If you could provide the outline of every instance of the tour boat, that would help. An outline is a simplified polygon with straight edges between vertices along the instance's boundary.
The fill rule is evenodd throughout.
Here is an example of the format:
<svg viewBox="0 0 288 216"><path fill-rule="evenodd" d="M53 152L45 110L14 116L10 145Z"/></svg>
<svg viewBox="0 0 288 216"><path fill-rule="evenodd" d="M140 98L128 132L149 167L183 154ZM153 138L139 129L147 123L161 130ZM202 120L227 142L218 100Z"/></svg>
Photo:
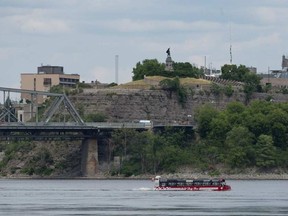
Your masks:
<svg viewBox="0 0 288 216"><path fill-rule="evenodd" d="M162 179L161 176L157 176L153 179L154 181L154 190L167 190L172 191L170 190L179 191L198 191L203 190L222 191L227 191L232 189L229 185L226 185L225 179L186 179Z"/></svg>

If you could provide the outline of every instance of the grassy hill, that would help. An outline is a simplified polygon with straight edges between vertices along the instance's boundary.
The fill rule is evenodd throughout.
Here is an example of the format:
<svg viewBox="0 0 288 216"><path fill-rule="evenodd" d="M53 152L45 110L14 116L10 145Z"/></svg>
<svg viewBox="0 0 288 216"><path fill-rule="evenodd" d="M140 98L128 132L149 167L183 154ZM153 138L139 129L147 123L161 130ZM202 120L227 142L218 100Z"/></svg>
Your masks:
<svg viewBox="0 0 288 216"><path fill-rule="evenodd" d="M159 87L159 82L165 79L167 79L167 77L159 76L148 76L144 78L145 79L130 82L116 86L112 87L119 89L119 88L124 89L148 89L155 88ZM207 85L211 84L211 81L206 80L202 79L190 78L180 78L180 83L185 86L198 85Z"/></svg>

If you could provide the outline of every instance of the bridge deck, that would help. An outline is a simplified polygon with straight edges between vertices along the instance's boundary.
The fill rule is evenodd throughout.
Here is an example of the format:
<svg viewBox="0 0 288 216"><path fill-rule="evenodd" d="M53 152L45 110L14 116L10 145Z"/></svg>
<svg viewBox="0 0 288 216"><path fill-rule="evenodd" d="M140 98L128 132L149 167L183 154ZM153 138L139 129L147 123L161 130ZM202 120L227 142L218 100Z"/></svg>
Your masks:
<svg viewBox="0 0 288 216"><path fill-rule="evenodd" d="M105 132L109 132L118 129L134 129L142 131L151 129L164 128L170 125L157 125L142 123L132 123L128 122L124 123L98 122L92 122L81 124L72 122L60 123L55 123L50 122L46 123L42 122L24 122L26 123L18 122L0 122L0 140L6 140L19 139L23 140L31 139L35 139L39 140L44 139L63 139L65 140L70 139L70 140L87 138L98 137L100 133ZM176 127L193 128L193 125L171 125L172 127Z"/></svg>

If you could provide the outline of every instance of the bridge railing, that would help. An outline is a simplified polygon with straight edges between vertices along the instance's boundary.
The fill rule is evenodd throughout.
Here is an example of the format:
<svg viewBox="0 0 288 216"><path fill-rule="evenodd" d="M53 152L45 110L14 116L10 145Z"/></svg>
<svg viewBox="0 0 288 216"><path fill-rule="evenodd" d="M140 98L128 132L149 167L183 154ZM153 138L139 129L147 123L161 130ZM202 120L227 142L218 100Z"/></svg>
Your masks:
<svg viewBox="0 0 288 216"><path fill-rule="evenodd" d="M129 128L134 129L147 129L152 128L152 124L139 123L129 122L120 123L120 122L116 123L108 122L89 122L79 125L78 123L74 122L47 122L49 123L41 122L0 122L0 128L15 128L36 127L44 127L49 128L53 127L57 128L62 127L77 127L86 128L88 128L86 127L98 129L96 128L103 129L114 129Z"/></svg>
<svg viewBox="0 0 288 216"><path fill-rule="evenodd" d="M150 124L139 122L87 122L83 124L80 124L76 122L47 122L49 123L41 122L0 122L0 129L9 128L13 129L14 128L23 128L21 129L30 128L38 129L53 128L79 128L83 129L88 128L93 129L120 129L124 128L133 129L150 129L154 128L175 127L191 127L195 128L197 126L192 124L187 125L175 124Z"/></svg>

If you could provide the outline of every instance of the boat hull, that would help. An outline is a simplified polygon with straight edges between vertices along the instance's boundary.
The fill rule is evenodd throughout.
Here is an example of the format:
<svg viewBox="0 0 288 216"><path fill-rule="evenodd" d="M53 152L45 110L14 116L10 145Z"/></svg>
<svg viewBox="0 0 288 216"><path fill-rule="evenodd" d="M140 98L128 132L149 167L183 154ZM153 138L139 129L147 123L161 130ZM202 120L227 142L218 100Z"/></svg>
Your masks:
<svg viewBox="0 0 288 216"><path fill-rule="evenodd" d="M160 191L201 191L205 190L216 191L228 191L232 188L228 185L226 185L225 179L162 179L161 176L157 176L153 179L154 183L154 190Z"/></svg>
<svg viewBox="0 0 288 216"><path fill-rule="evenodd" d="M225 185L223 186L216 187L214 186L160 186L154 187L154 190L161 191L227 191L231 190L231 187L229 185Z"/></svg>

